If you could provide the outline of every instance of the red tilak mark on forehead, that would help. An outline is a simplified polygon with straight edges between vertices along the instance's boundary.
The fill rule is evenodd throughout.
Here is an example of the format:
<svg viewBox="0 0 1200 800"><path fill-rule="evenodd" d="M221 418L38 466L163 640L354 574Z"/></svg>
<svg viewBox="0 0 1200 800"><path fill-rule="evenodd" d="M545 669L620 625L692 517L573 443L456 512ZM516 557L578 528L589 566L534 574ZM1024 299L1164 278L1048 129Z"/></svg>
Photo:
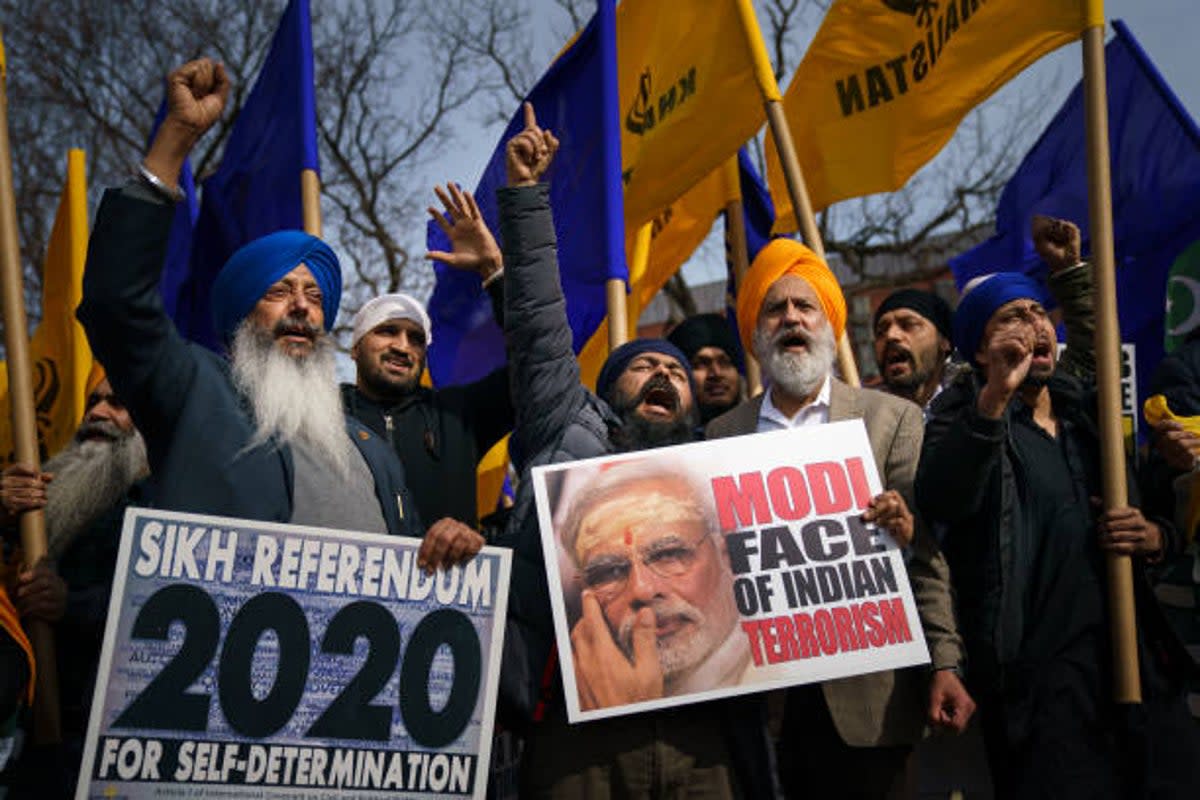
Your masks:
<svg viewBox="0 0 1200 800"><path fill-rule="evenodd" d="M633 538L632 529L626 529L624 536L624 542L627 547L632 545Z"/></svg>

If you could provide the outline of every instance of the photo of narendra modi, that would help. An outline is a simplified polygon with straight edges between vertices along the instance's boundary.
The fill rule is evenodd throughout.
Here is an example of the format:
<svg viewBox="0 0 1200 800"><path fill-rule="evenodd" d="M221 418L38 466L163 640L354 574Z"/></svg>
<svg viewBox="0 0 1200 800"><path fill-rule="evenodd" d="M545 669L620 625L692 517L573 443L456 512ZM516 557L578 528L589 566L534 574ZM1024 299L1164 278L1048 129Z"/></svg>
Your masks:
<svg viewBox="0 0 1200 800"><path fill-rule="evenodd" d="M899 551L887 536L860 522L860 501L877 481L862 427L837 425L823 435L801 430L682 445L538 468L533 473L569 718L574 722L919 663L928 658ZM800 441L825 443L825 451L785 446Z"/></svg>

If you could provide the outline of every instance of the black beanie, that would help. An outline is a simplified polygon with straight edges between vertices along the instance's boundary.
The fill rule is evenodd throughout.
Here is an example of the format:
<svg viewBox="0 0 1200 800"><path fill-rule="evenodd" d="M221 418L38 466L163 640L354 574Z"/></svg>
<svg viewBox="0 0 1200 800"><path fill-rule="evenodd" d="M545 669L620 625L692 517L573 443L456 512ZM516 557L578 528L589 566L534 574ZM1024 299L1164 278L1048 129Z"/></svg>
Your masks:
<svg viewBox="0 0 1200 800"><path fill-rule="evenodd" d="M723 315L715 313L706 313L689 317L672 329L666 339L682 351L690 361L699 350L705 347L715 347L723 350L740 369L742 353L735 331L729 320Z"/></svg>
<svg viewBox="0 0 1200 800"><path fill-rule="evenodd" d="M952 328L952 312L947 302L941 297L931 292L916 289L906 288L894 292L884 299L875 312L873 320L873 326L877 325L881 316L896 309L910 309L926 319L949 341L953 341Z"/></svg>

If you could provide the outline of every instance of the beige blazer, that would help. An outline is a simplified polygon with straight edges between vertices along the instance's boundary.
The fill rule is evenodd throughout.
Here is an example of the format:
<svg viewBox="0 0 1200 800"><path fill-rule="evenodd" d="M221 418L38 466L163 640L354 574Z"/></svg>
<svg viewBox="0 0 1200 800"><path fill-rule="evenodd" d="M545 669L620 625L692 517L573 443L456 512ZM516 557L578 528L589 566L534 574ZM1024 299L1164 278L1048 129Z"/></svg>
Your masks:
<svg viewBox="0 0 1200 800"><path fill-rule="evenodd" d="M917 743L924 734L928 700L928 669L920 667L885 671L825 682L822 687L832 718L845 743L852 746L888 746ZM830 397L830 422L863 418L883 487L899 491L914 511L913 489L923 437L923 418L920 408L911 402L880 391L854 388L833 378ZM964 647L956 629L948 566L942 553L918 517L907 569L934 668L961 665ZM759 395L711 421L705 429L708 439L756 433L763 396Z"/></svg>

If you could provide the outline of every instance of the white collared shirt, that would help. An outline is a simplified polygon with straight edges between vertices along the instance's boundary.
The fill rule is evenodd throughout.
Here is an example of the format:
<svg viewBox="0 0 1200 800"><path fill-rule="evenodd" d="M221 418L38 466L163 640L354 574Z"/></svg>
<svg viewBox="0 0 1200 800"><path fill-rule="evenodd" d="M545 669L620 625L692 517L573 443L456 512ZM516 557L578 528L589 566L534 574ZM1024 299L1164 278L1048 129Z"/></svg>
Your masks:
<svg viewBox="0 0 1200 800"><path fill-rule="evenodd" d="M757 424L756 431L761 432L794 428L811 425L823 424L829 422L831 386L831 379L827 374L820 389L813 401L799 410L790 419L772 403L772 389L765 390Z"/></svg>

